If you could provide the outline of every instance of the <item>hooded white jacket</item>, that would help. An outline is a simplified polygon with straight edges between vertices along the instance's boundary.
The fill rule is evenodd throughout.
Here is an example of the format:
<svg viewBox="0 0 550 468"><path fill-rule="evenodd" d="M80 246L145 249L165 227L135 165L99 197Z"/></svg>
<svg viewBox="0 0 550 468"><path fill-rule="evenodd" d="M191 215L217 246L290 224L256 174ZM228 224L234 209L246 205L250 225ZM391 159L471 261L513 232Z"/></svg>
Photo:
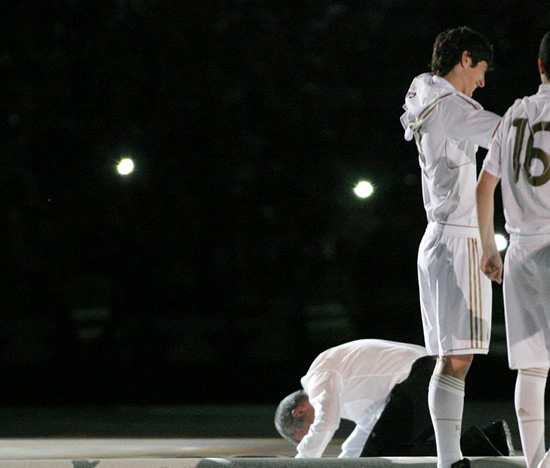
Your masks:
<svg viewBox="0 0 550 468"><path fill-rule="evenodd" d="M477 219L475 197L475 188L477 179L476 153L479 145L487 149L500 120L499 116L483 109L479 103L456 89L445 79L425 72L414 79L407 94L401 121L405 131L405 139L409 141L414 137L419 151L419 161L422 171L422 181L423 199L428 222L473 227L477 227Z"/></svg>

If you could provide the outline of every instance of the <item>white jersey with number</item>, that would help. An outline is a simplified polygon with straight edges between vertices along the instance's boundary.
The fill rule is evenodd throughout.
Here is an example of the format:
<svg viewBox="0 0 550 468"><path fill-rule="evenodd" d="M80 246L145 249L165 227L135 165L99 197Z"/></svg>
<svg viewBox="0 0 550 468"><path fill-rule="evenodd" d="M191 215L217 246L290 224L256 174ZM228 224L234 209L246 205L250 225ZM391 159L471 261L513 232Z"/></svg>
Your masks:
<svg viewBox="0 0 550 468"><path fill-rule="evenodd" d="M483 165L485 171L501 179L501 187L507 230L511 235L510 246L506 254L504 272L504 299L509 367L513 369L550 368L550 277L550 85L543 84L536 95L517 100L506 113Z"/></svg>
<svg viewBox="0 0 550 468"><path fill-rule="evenodd" d="M489 152L482 166L486 171L501 179L501 185L507 232L521 234L550 233L550 85L543 84L536 95L517 100L506 113Z"/></svg>
<svg viewBox="0 0 550 468"><path fill-rule="evenodd" d="M385 407L392 389L407 378L415 361L426 355L426 350L422 347L415 345L375 339L363 339L343 344L324 351L313 362L301 382L315 411L315 418L307 434L297 447L297 458L320 458L339 426L341 418L351 420L358 425L342 446L340 457L359 457L366 441Z"/></svg>
<svg viewBox="0 0 550 468"><path fill-rule="evenodd" d="M479 103L456 89L444 78L425 73L415 78L407 94L404 107L407 112L400 118L405 130L405 139L411 140L414 136L419 153L419 161L422 171L422 184L424 204L428 222L477 227L477 220L475 198L475 190L477 178L476 153L479 146L487 148L500 120L499 116L483 109Z"/></svg>

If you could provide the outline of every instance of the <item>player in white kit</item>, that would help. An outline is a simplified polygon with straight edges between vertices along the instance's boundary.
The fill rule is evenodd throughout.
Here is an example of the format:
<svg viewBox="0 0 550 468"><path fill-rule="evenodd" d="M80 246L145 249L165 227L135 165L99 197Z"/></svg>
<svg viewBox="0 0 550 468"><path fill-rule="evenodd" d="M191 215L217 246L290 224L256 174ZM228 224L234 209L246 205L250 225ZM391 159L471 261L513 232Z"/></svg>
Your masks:
<svg viewBox="0 0 550 468"><path fill-rule="evenodd" d="M485 73L492 64L493 56L492 47L484 36L466 27L461 27L442 32L436 37L432 59L432 73L424 73L414 79L407 94L402 119L406 140L416 140L422 175L422 190L428 225L418 252L418 268L421 308L425 342L429 354L438 356L438 362L429 386L428 399L437 443L439 468L469 466L469 461L461 458L460 439L464 398L465 379L474 355L488 353L491 325L491 282L480 273L479 263L481 255L475 203L475 191L477 175L476 154L478 146L488 148L500 120L500 116L484 110L472 97L474 90L485 85Z"/></svg>
<svg viewBox="0 0 550 468"><path fill-rule="evenodd" d="M503 264L494 239L494 191L500 179L507 232L511 235L504 268L504 295L509 367L518 370L515 393L515 404L523 450L528 467L537 467L545 452L544 392L550 363L550 32L544 36L540 46L538 64L542 84L536 94L516 101L506 113L483 165L477 188L478 216L483 248L482 269L489 278L501 283ZM550 466L550 455L547 455L546 466Z"/></svg>

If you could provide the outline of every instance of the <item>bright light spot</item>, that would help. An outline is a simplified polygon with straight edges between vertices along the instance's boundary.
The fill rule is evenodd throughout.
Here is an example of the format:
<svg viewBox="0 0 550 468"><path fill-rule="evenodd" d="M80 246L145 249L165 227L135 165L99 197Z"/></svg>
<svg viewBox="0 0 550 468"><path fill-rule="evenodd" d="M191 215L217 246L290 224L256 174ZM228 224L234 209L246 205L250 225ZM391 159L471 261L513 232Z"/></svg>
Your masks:
<svg viewBox="0 0 550 468"><path fill-rule="evenodd" d="M374 188L372 184L366 181L361 181L356 185L354 189L354 193L360 198L366 198L370 196L371 196L374 191Z"/></svg>
<svg viewBox="0 0 550 468"><path fill-rule="evenodd" d="M134 171L134 162L129 158L123 158L118 164L117 166L117 170L120 175L127 175Z"/></svg>
<svg viewBox="0 0 550 468"><path fill-rule="evenodd" d="M508 245L508 242L505 236L501 234L495 234L495 238L497 249L500 251L502 251L506 249Z"/></svg>

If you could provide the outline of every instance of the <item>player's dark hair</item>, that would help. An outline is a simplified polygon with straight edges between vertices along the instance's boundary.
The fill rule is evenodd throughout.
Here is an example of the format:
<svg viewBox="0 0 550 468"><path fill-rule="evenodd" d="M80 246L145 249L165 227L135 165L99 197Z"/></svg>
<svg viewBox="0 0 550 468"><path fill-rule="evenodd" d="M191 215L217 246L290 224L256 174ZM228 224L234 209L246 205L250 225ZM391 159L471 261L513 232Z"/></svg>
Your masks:
<svg viewBox="0 0 550 468"><path fill-rule="evenodd" d="M436 38L434 44L431 65L432 73L439 76L445 76L453 69L455 65L461 61L463 52L467 51L472 60L472 64L474 67L481 61L486 61L488 65L488 69L492 69L493 65L493 48L486 37L466 26L456 28L452 28L440 33Z"/></svg>
<svg viewBox="0 0 550 468"><path fill-rule="evenodd" d="M276 411L274 420L276 428L280 435L293 444L298 446L299 442L296 438L295 433L300 430L304 423L304 418L297 418L292 415L292 411L309 397L304 390L299 390L284 398L279 405Z"/></svg>
<svg viewBox="0 0 550 468"><path fill-rule="evenodd" d="M542 38L539 50L539 56L538 56L541 60L543 64L546 78L550 79L550 30Z"/></svg>

